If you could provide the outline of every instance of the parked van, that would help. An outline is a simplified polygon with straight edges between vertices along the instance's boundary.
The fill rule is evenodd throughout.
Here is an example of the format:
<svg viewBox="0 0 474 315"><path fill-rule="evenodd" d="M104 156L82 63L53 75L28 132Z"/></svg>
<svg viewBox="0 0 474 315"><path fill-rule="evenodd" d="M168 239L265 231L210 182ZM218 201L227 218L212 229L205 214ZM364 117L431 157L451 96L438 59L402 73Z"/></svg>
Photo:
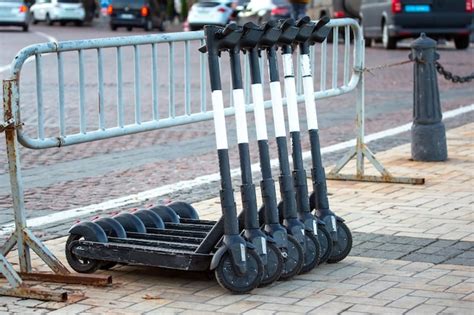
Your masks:
<svg viewBox="0 0 474 315"><path fill-rule="evenodd" d="M360 11L364 35L366 39L366 45L370 46L372 40L382 40L383 46L387 49L395 49L398 40L405 38L413 38L418 37L422 33L426 33L429 37L436 38L454 39L456 49L466 49L469 45L469 39L470 33L473 29L472 19L473 13L473 0L362 0Z"/></svg>
<svg viewBox="0 0 474 315"><path fill-rule="evenodd" d="M115 31L119 27L125 27L129 32L135 27L140 27L147 31L151 31L153 28L157 28L161 31L163 31L164 27L163 23L166 15L166 4L160 0L112 0L107 9L107 13L110 17L110 28Z"/></svg>

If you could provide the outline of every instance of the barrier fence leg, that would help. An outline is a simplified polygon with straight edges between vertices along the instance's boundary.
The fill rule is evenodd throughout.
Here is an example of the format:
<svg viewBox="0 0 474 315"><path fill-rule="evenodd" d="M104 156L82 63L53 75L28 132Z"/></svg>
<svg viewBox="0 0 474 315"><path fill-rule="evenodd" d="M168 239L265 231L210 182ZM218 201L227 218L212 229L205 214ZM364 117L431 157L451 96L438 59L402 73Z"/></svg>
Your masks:
<svg viewBox="0 0 474 315"><path fill-rule="evenodd" d="M19 144L17 138L17 128L21 128L19 116L19 89L17 80L3 80L3 95L4 117L5 122L12 122L4 127L11 188L15 223L15 231L1 248L0 259L0 272L7 280L11 287L0 287L0 295L14 296L25 298L33 298L42 300L63 301L67 300L67 291L62 291L43 290L29 287L22 280L31 280L80 284L106 285L111 283L111 277L100 275L73 275L54 255L27 227L20 159ZM30 247L56 274L38 273L33 273L30 254ZM19 274L5 256L17 245L20 268Z"/></svg>
<svg viewBox="0 0 474 315"><path fill-rule="evenodd" d="M338 161L333 169L327 174L327 179L376 182L411 184L417 185L424 184L424 178L404 177L400 177L394 176L377 160L375 156L367 146L364 139L365 135L365 77L364 73L365 61L365 43L362 39L359 49L362 55L362 62L361 69L355 69L360 72L360 77L356 89L356 112L356 122L357 132L356 145ZM372 175L366 175L364 171L364 161L365 157L372 164L381 175L380 176ZM355 157L356 159L356 174L341 174L340 171Z"/></svg>

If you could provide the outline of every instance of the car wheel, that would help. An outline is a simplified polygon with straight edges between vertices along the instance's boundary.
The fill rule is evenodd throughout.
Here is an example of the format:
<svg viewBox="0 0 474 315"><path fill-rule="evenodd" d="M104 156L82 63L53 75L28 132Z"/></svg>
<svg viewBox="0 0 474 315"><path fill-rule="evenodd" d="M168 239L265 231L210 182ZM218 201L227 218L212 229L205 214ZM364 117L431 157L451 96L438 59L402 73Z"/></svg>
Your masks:
<svg viewBox="0 0 474 315"><path fill-rule="evenodd" d="M116 31L117 30L117 26L113 24L110 24L110 28L112 31Z"/></svg>
<svg viewBox="0 0 474 315"><path fill-rule="evenodd" d="M34 17L34 14L33 17L32 22L34 25L38 24L38 20Z"/></svg>
<svg viewBox="0 0 474 315"><path fill-rule="evenodd" d="M23 25L22 28L23 32L28 32L29 28L29 25L27 24Z"/></svg>
<svg viewBox="0 0 474 315"><path fill-rule="evenodd" d="M46 14L46 16L45 21L47 25L52 26L54 23L53 19L52 21L51 19L49 15L50 14Z"/></svg>
<svg viewBox="0 0 474 315"><path fill-rule="evenodd" d="M365 38L365 47L371 47L372 45L372 39L370 38Z"/></svg>
<svg viewBox="0 0 474 315"><path fill-rule="evenodd" d="M76 21L74 22L75 26L81 27L82 26L83 26L84 21Z"/></svg>
<svg viewBox="0 0 474 315"><path fill-rule="evenodd" d="M456 49L460 50L462 49L466 49L469 47L470 41L469 35L463 35L454 38L454 41Z"/></svg>
<svg viewBox="0 0 474 315"><path fill-rule="evenodd" d="M144 27L144 30L148 32L152 30L153 28L153 24L151 20L147 20Z"/></svg>
<svg viewBox="0 0 474 315"><path fill-rule="evenodd" d="M62 21L60 23L61 26L65 26L66 24L66 22Z"/></svg>
<svg viewBox="0 0 474 315"><path fill-rule="evenodd" d="M384 48L387 49L396 49L397 41L393 36L392 38L389 34L388 27L384 22L382 29L382 43Z"/></svg>
<svg viewBox="0 0 474 315"><path fill-rule="evenodd" d="M128 32L132 31L133 27L127 27L127 29L126 27L127 31L130 31Z"/></svg>

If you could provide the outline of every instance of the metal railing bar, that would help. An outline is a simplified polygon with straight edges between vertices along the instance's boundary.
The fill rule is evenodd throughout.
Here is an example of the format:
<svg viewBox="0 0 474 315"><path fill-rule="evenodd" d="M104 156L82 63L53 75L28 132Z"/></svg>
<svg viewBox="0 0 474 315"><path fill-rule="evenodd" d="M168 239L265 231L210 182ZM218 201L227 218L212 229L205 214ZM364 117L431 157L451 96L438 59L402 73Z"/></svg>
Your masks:
<svg viewBox="0 0 474 315"><path fill-rule="evenodd" d="M160 116L159 111L159 102L158 91L159 87L158 82L158 75L157 48L157 44L152 44L152 96L153 116L153 120L158 120Z"/></svg>
<svg viewBox="0 0 474 315"><path fill-rule="evenodd" d="M349 62L350 46L350 28L348 25L344 27L345 36L344 51L344 79L343 84L346 86L349 80L350 66Z"/></svg>
<svg viewBox="0 0 474 315"><path fill-rule="evenodd" d="M320 69L321 67L320 80L320 90L322 91L326 90L326 85L327 69L326 65L327 57L327 39L322 43L321 48L321 62Z"/></svg>
<svg viewBox="0 0 474 315"><path fill-rule="evenodd" d="M36 54L35 57L36 83L37 105L37 115L38 123L37 130L39 139L44 139L44 112L43 95L43 91L42 68L42 62L41 58L42 58L41 54Z"/></svg>
<svg viewBox="0 0 474 315"><path fill-rule="evenodd" d="M79 84L79 92L80 96L79 100L80 110L80 132L85 134L87 130L86 121L85 98L85 87L84 60L84 55L83 50L79 50Z"/></svg>
<svg viewBox="0 0 474 315"><path fill-rule="evenodd" d="M117 118L119 128L124 126L124 115L123 96L122 85L123 87L122 65L122 52L121 47L117 47L116 55L117 61L116 60L117 66Z"/></svg>
<svg viewBox="0 0 474 315"><path fill-rule="evenodd" d="M338 53L339 31L339 27L334 27L333 30L333 45L332 75L332 87L333 89L337 87L338 75Z"/></svg>
<svg viewBox="0 0 474 315"><path fill-rule="evenodd" d="M169 64L168 68L169 74L169 112L168 110L169 117L174 118L176 115L174 103L175 101L175 85L174 87L175 82L174 61L175 57L174 56L174 42L170 42L168 51L169 57Z"/></svg>
<svg viewBox="0 0 474 315"><path fill-rule="evenodd" d="M185 69L184 73L185 77L185 114L187 115L191 114L191 87L190 66L190 48L189 41L185 41Z"/></svg>
<svg viewBox="0 0 474 315"><path fill-rule="evenodd" d="M57 53L58 73L58 91L59 113L59 122L60 134L61 136L65 136L66 132L65 119L65 109L64 86L64 68L63 55L62 51Z"/></svg>
<svg viewBox="0 0 474 315"><path fill-rule="evenodd" d="M106 128L105 123L105 114L104 93L104 83L103 56L102 49L98 47L97 51L98 69L98 90L99 112L99 129L105 130L104 129Z"/></svg>
<svg viewBox="0 0 474 315"><path fill-rule="evenodd" d="M206 112L207 110L206 104L207 90L207 81L206 83L207 78L206 73L207 75L207 59L205 54L201 53L200 54L200 75L201 75L200 79L201 89L200 93L201 103L201 112ZM204 46L205 42L203 38L200 42L200 46Z"/></svg>
<svg viewBox="0 0 474 315"><path fill-rule="evenodd" d="M135 45L134 48L134 68L135 80L134 78L135 84L134 92L135 98L135 123L140 124L141 122L141 88L140 84L141 80L140 55L140 51L139 46Z"/></svg>

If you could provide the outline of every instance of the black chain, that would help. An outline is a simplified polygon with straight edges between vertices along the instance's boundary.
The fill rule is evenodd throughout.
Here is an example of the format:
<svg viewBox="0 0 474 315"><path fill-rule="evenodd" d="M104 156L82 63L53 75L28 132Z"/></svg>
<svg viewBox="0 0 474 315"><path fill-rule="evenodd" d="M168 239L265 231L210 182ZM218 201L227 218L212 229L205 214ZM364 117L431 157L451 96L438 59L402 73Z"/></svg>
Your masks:
<svg viewBox="0 0 474 315"><path fill-rule="evenodd" d="M443 75L445 79L453 82L454 83L465 83L474 80L474 72L467 76L461 77L457 75L453 75L452 72L445 70L443 66L437 61L436 60L435 65L436 69L439 74Z"/></svg>

